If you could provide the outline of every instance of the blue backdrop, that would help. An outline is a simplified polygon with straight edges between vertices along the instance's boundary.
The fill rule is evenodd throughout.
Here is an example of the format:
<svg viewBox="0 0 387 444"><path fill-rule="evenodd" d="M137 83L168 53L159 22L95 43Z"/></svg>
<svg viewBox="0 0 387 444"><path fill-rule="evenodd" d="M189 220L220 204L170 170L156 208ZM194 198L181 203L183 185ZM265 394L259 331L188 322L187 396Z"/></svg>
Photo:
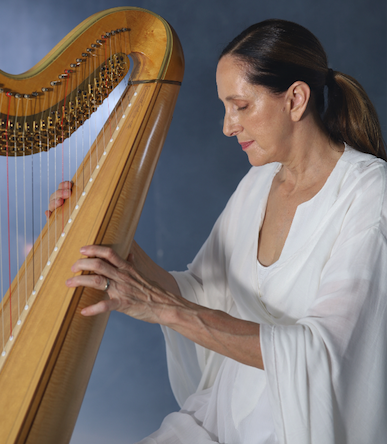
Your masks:
<svg viewBox="0 0 387 444"><path fill-rule="evenodd" d="M377 108L385 136L387 131L386 0L237 0L139 0L135 2L111 0L68 0L64 2L15 0L1 3L2 29L2 44L0 48L0 69L10 73L24 72L45 56L54 45L83 20L98 11L117 6L139 6L160 14L174 27L182 42L186 61L186 73L171 128L152 183L136 235L137 240L147 253L166 269L182 270L195 255L235 187L249 167L246 157L235 140L228 139L222 135L223 108L217 97L215 75L218 54L233 37L252 23L274 17L295 21L309 28L321 41L327 52L331 68L350 74L362 83ZM71 443L76 444L134 443L157 428L165 414L178 408L168 384L163 338L158 326L145 324L113 312L106 332Z"/></svg>

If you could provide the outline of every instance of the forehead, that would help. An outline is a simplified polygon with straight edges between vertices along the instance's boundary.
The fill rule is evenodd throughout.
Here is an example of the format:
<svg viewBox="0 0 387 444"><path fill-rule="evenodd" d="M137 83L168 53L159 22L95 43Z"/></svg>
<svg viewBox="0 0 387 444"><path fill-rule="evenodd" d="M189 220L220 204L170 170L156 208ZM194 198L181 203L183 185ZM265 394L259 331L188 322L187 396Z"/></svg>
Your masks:
<svg viewBox="0 0 387 444"><path fill-rule="evenodd" d="M246 70L242 63L234 57L228 55L221 58L218 63L216 73L216 79L217 83L224 81L230 81L243 79L245 81L246 74Z"/></svg>
<svg viewBox="0 0 387 444"><path fill-rule="evenodd" d="M248 82L246 78L246 69L241 62L234 57L230 56L223 56L220 60L217 67L216 78L219 98L222 100L227 100L228 98L241 95L242 96L248 95L249 96L254 95L256 87Z"/></svg>

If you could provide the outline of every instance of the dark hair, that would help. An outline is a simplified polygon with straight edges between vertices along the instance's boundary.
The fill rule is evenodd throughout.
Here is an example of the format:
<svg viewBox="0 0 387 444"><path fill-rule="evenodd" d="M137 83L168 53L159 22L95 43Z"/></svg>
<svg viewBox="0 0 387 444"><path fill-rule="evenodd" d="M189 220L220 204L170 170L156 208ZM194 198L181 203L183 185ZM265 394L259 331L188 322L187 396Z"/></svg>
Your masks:
<svg viewBox="0 0 387 444"><path fill-rule="evenodd" d="M269 19L251 26L244 31L228 44L221 54L220 58L226 55L230 55L240 60L246 67L246 78L252 84L265 86L274 93L284 93L295 81L302 81L308 84L317 109L321 116L326 129L331 139L336 142L344 142L361 152L370 153L387 161L381 129L376 111L362 86L352 77L328 68L327 56L320 42L312 33L302 26L292 22L276 19ZM325 108L324 91L326 85L328 89L328 102Z"/></svg>

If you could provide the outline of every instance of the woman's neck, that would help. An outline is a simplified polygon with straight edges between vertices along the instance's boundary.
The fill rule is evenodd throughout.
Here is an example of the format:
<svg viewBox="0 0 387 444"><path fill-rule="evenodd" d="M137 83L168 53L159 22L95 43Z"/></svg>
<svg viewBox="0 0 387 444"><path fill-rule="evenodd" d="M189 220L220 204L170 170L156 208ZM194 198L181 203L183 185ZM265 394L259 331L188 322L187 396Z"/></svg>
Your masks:
<svg viewBox="0 0 387 444"><path fill-rule="evenodd" d="M335 143L331 140L323 127L321 120L319 118L315 119L310 113L297 129L292 136L289 146L288 155L286 159L282 162L282 167L276 178L280 183L282 188L290 194L305 190L326 179L330 174L344 151L344 144Z"/></svg>

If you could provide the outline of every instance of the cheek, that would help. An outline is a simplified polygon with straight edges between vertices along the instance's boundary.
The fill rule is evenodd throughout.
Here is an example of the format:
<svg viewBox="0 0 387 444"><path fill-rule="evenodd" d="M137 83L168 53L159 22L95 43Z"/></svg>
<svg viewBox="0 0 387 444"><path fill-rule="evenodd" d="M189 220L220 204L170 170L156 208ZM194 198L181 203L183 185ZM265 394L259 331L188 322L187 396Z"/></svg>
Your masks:
<svg viewBox="0 0 387 444"><path fill-rule="evenodd" d="M247 117L248 125L252 132L258 136L266 138L272 136L276 129L280 127L279 117L278 112L276 113L269 107L265 106L265 104L260 105L262 106L257 106L251 114Z"/></svg>
<svg viewBox="0 0 387 444"><path fill-rule="evenodd" d="M267 131L271 133L271 137L279 141L286 139L289 135L290 130L289 123L285 117L283 112L277 110L277 112L273 112L270 117L270 119L267 119L266 124Z"/></svg>
<svg viewBox="0 0 387 444"><path fill-rule="evenodd" d="M273 103L270 101L263 101L256 105L254 110L250 114L245 116L245 130L248 130L249 135L255 139L262 148L275 148L277 144L282 144L281 142L289 136L289 123L286 118L286 110L277 103Z"/></svg>

